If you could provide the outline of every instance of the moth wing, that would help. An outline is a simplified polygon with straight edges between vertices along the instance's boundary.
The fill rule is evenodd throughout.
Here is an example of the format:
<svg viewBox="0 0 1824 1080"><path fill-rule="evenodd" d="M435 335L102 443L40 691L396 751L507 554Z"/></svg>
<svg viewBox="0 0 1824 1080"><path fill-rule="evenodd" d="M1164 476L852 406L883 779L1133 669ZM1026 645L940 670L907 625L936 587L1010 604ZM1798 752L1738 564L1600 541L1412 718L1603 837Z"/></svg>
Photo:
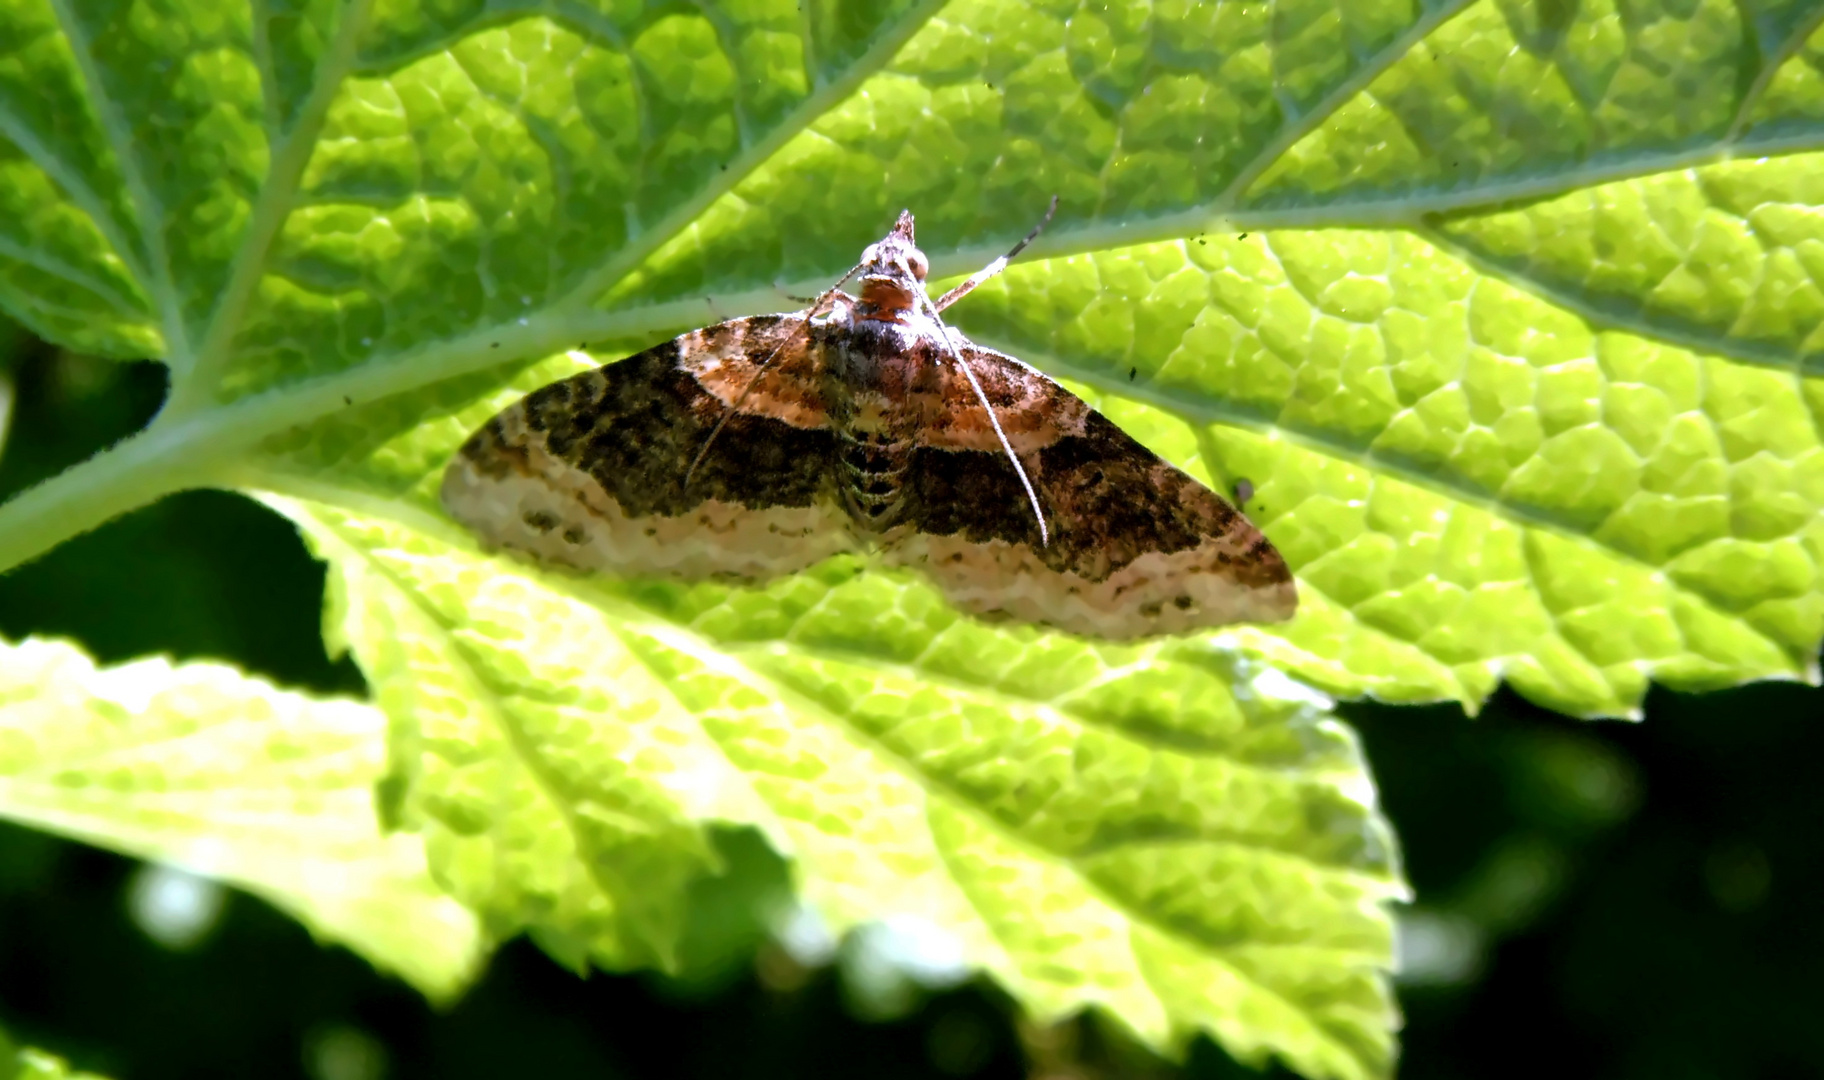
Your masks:
<svg viewBox="0 0 1824 1080"><path fill-rule="evenodd" d="M1033 484L1051 533L1044 541L1027 495L965 376L948 362L940 378L942 420L931 424L909 470L908 527L894 541L889 558L922 567L953 604L970 613L1046 623L1082 635L1118 640L1191 631L1238 622L1275 622L1290 618L1296 608L1296 586L1283 558L1244 515L1194 479L1151 452L1067 390L1016 359L960 341L959 345Z"/></svg>
<svg viewBox="0 0 1824 1080"><path fill-rule="evenodd" d="M759 581L793 572L856 545L832 486L835 439L828 427L818 355L797 315L772 315L733 320L688 333L632 357L543 387L502 411L470 436L445 472L440 496L449 513L489 543L567 567L618 574ZM726 420L688 486L684 475L717 426Z"/></svg>

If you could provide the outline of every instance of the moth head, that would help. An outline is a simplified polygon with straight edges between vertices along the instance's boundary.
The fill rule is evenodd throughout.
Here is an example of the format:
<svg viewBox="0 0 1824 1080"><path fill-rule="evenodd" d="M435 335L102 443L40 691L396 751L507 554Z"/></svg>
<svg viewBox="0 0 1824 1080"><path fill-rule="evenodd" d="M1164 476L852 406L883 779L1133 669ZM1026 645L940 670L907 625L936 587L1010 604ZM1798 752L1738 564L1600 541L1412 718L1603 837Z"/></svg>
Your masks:
<svg viewBox="0 0 1824 1080"><path fill-rule="evenodd" d="M917 305L916 298L929 271L928 260L914 243L912 215L903 211L893 229L884 237L864 250L858 270L863 301L870 307L880 312L909 310Z"/></svg>
<svg viewBox="0 0 1824 1080"><path fill-rule="evenodd" d="M926 256L908 240L904 240L894 233L869 246L862 254L858 275L864 280L897 278L902 280L908 275L920 282L925 280L929 270Z"/></svg>

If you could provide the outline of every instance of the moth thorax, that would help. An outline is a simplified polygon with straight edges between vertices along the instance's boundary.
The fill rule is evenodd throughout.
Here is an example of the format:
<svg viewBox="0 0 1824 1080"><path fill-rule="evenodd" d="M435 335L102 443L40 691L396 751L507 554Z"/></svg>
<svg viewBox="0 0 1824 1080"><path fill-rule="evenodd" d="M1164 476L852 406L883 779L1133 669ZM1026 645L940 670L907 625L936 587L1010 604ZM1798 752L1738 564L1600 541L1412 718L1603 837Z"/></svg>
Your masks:
<svg viewBox="0 0 1824 1080"><path fill-rule="evenodd" d="M898 322L900 316L914 310L917 302L915 294L904 281L888 278L871 278L864 280L861 290L861 304L867 320Z"/></svg>
<svg viewBox="0 0 1824 1080"><path fill-rule="evenodd" d="M839 434L839 483L844 504L855 523L865 531L882 532L896 524L904 508L904 482L913 452L910 441L892 439L880 432L845 430Z"/></svg>

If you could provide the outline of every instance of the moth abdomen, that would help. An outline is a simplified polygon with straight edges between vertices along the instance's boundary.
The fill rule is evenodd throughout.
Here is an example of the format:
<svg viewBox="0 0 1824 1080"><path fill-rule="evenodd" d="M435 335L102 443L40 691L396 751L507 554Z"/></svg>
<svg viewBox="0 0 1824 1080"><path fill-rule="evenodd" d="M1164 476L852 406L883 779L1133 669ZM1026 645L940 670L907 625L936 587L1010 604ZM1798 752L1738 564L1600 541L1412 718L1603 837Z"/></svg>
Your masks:
<svg viewBox="0 0 1824 1080"><path fill-rule="evenodd" d="M892 439L879 432L842 431L838 433L837 456L839 473L838 478L844 505L859 531L873 533L883 532L897 523L903 514L908 472L913 457L910 442Z"/></svg>

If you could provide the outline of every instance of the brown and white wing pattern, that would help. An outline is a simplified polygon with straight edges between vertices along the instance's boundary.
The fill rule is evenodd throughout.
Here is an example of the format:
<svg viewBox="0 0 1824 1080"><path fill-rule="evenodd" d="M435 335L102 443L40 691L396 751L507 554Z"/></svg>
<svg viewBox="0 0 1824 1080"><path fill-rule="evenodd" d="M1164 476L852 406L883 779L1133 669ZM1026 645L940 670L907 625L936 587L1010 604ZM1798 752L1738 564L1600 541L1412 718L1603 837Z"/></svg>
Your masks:
<svg viewBox="0 0 1824 1080"><path fill-rule="evenodd" d="M440 494L449 513L488 543L576 569L695 579L717 577L753 582L791 573L856 544L832 485L834 446L815 357L796 317L772 315L732 320L686 334L619 362L543 387L503 411L472 434L447 469ZM728 419L687 488L684 474L723 418ZM729 410L770 356L770 361L733 417Z"/></svg>
<svg viewBox="0 0 1824 1080"><path fill-rule="evenodd" d="M934 419L909 471L908 518L889 546L889 559L923 568L956 606L971 613L1046 623L1078 634L1116 640L1184 632L1238 622L1270 622L1288 619L1296 608L1296 588L1283 558L1242 514L1189 476L1150 452L1079 399L1024 364L991 350L959 343L1037 491L1051 531L1045 544L1023 488L963 375L946 366L940 419Z"/></svg>

